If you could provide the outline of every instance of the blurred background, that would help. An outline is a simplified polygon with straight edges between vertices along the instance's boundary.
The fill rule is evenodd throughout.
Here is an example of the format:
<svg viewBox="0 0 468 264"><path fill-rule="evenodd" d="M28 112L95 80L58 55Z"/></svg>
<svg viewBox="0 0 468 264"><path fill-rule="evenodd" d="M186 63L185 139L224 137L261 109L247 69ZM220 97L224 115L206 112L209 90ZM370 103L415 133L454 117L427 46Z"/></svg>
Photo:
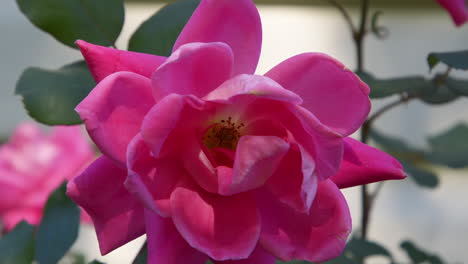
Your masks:
<svg viewBox="0 0 468 264"><path fill-rule="evenodd" d="M468 171L443 169L440 173L440 186L433 190L419 188L410 180L386 183L375 205L371 220L369 238L387 246L398 259L405 259L399 245L401 240L410 239L423 248L438 254L449 263L468 263ZM375 0L370 2L373 10L384 11L379 23L388 28L391 34L383 41L369 35L365 45L365 68L378 77L386 78L414 74L430 75L425 56L430 52L468 49L468 25L456 29L447 13L436 5L434 0L391 1ZM264 0L257 1L263 25L263 48L257 73L261 74L288 57L309 51L326 53L341 61L351 69L356 68L354 47L348 27L337 10L326 5L326 1L296 0ZM23 108L20 97L14 95L15 84L23 70L29 66L53 69L82 58L78 51L64 46L32 25L19 11L14 1L3 1L0 16L0 138L6 138L19 122L30 119ZM390 134L402 136L415 146L424 146L428 135L439 133L461 121L468 122L468 100L463 98L443 106L429 106L419 102L412 102L389 112L376 122L376 127ZM94 232L90 227L82 229L76 248L85 251L89 258L98 258L112 264L129 263L138 251L141 239L104 257L100 257ZM139 25L165 4L161 1L126 1L126 20L123 32L117 43L117 48L124 49L129 38ZM354 226L358 227L360 216L360 194L358 188L344 190L354 219ZM357 21L357 1L343 1L351 8L353 16ZM390 99L373 101L373 110L377 109ZM468 79L468 74L454 70L453 75ZM374 263L385 263L385 261L376 258ZM441 67L434 70L446 70Z"/></svg>

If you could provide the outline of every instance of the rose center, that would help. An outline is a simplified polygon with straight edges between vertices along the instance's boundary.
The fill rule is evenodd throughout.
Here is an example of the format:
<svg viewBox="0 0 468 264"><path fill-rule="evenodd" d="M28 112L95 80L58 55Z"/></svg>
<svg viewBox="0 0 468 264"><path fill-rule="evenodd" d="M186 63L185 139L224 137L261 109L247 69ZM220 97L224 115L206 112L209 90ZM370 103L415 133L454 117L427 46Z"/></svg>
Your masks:
<svg viewBox="0 0 468 264"><path fill-rule="evenodd" d="M217 122L210 126L206 131L203 138L203 141L206 147L210 149L217 148L219 147L228 149L235 150L238 142L241 136L241 130L245 125L242 123L235 123L230 116L226 119L220 120L220 122Z"/></svg>

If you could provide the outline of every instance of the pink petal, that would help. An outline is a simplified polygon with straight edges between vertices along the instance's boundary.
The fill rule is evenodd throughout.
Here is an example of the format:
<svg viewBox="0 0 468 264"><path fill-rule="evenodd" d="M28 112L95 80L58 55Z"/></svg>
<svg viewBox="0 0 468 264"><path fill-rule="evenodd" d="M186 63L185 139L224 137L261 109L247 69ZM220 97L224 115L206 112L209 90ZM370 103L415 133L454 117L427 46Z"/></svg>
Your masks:
<svg viewBox="0 0 468 264"><path fill-rule="evenodd" d="M148 111L155 103L152 96L151 81L147 78L137 74L128 72L120 72L111 75L99 83L91 92L76 108L76 110L84 121L87 129L93 140L105 155L125 166L126 153L127 145L140 129L143 118Z"/></svg>
<svg viewBox="0 0 468 264"><path fill-rule="evenodd" d="M260 244L269 252L284 261L291 261L292 259L305 260L315 262L322 262L339 256L344 248L348 236L351 230L351 216L346 201L337 186L331 180L327 180L319 183L316 197L308 214L301 213L279 202L266 192L259 194L258 199L262 222L262 230L260 240Z"/></svg>
<svg viewBox="0 0 468 264"><path fill-rule="evenodd" d="M256 247L256 248L250 256L246 259L237 260L219 261L213 261L214 264L275 264L276 262L275 258L270 254L268 253L259 246Z"/></svg>
<svg viewBox="0 0 468 264"><path fill-rule="evenodd" d="M333 175L330 179L340 188L346 188L380 181L404 179L406 175L401 164L396 159L384 152L348 137L344 141L344 152L343 161L337 174Z"/></svg>
<svg viewBox="0 0 468 264"><path fill-rule="evenodd" d="M231 47L234 53L234 75L242 73L253 73L257 65L260 54L262 38L261 21L257 10L252 0L238 0L234 1L226 0L202 0L176 41L173 50L177 50L183 44L194 42L225 42Z"/></svg>
<svg viewBox="0 0 468 264"><path fill-rule="evenodd" d="M312 158L296 144L291 146L291 147L285 157L284 157L274 175L270 178L266 184L267 187L274 195L278 199L282 202L300 212L305 213L309 212L311 206L316 194L318 181L318 177L314 174L315 170L315 164Z"/></svg>
<svg viewBox="0 0 468 264"><path fill-rule="evenodd" d="M233 169L226 173L222 173L218 172L220 187L219 193L223 195L230 195L247 191L257 188L263 185L269 177L273 175L280 162L289 149L289 144L280 138L273 136L243 136L240 139L236 150Z"/></svg>
<svg viewBox="0 0 468 264"><path fill-rule="evenodd" d="M171 215L170 202L170 196L173 191L179 184L183 183L187 173L180 165L179 159L156 159L151 156L150 149L138 134L129 145L128 152L128 168L129 174L125 184L128 190L135 195L142 201L146 208L161 215L159 216L167 217Z"/></svg>
<svg viewBox="0 0 468 264"><path fill-rule="evenodd" d="M167 59L164 57L141 53L127 51L114 49L88 43L82 40L78 40L76 43L80 49L96 82L99 82L111 74L120 71L127 71L142 75L150 79L152 73Z"/></svg>
<svg viewBox="0 0 468 264"><path fill-rule="evenodd" d="M301 104L302 100L299 96L292 92L283 88L277 83L269 78L263 76L253 75L241 74L225 82L218 88L210 93L203 99L213 101L227 101L233 97L241 95L250 95L262 98L286 102L294 104Z"/></svg>
<svg viewBox="0 0 468 264"><path fill-rule="evenodd" d="M315 53L305 53L293 57L283 62L264 75L271 78L287 89L291 90L303 98L303 106L315 115L321 122L344 136L351 134L359 128L367 116L370 110L369 90L368 86L364 83L351 71L347 69L344 65L330 57L323 54Z"/></svg>
<svg viewBox="0 0 468 264"><path fill-rule="evenodd" d="M140 236L144 233L143 208L138 200L133 197L126 189L123 184L127 174L125 170L119 168L110 160L103 155L93 163L80 175L69 182L67 190L67 195L71 198L91 216L95 227L101 252L103 255Z"/></svg>
<svg viewBox="0 0 468 264"><path fill-rule="evenodd" d="M260 231L260 220L254 199L249 192L226 197L207 193L199 188L195 186L191 188L183 187L178 187L171 196L171 204L173 212L172 218L177 229L184 238L191 246L216 260L240 259L248 257L252 252L256 246Z"/></svg>
<svg viewBox="0 0 468 264"><path fill-rule="evenodd" d="M218 42L216 43L191 43L180 46L158 69L152 76L155 98L161 98L170 93L175 93L185 95L191 94L199 97L203 97L222 83L231 77L233 65L233 56L231 48L224 43Z"/></svg>
<svg viewBox="0 0 468 264"><path fill-rule="evenodd" d="M4 231L8 232L12 230L18 223L24 220L28 222L29 224L34 225L39 225L42 215L43 208L15 208L14 210L10 210L2 213L0 218L4 229Z"/></svg>
<svg viewBox="0 0 468 264"><path fill-rule="evenodd" d="M180 235L174 226L171 219L163 218L156 214L148 210L145 210L146 229L148 248L148 264L180 264L184 263L191 264L205 264L208 258L208 257L195 249L189 246L185 240Z"/></svg>
<svg viewBox="0 0 468 264"><path fill-rule="evenodd" d="M449 12L454 22L457 26L461 26L462 25L468 21L468 8L466 4L466 0L436 0L439 4Z"/></svg>

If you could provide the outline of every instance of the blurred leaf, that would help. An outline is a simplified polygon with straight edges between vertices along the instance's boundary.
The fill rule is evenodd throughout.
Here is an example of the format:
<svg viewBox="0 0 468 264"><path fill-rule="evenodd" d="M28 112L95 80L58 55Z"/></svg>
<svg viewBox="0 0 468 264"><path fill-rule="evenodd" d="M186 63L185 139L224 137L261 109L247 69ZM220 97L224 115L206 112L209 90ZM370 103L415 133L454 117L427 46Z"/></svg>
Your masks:
<svg viewBox="0 0 468 264"><path fill-rule="evenodd" d="M77 39L82 39L95 44L106 46L110 46L114 44L121 31L124 20L124 11L123 0L101 0L97 1L93 0L16 0L20 9L35 26L50 34L60 42L74 48L78 48L73 44Z"/></svg>
<svg viewBox="0 0 468 264"><path fill-rule="evenodd" d="M407 172L412 180L414 180L419 186L427 188L436 188L439 184L439 180L437 175L431 171L421 167L413 165L411 162L405 161L401 161L400 159L400 161L404 167L405 172Z"/></svg>
<svg viewBox="0 0 468 264"><path fill-rule="evenodd" d="M401 248L404 249L409 258L412 260L413 264L427 263L430 264L441 264L445 263L441 260L441 258L435 255L427 253L422 250L415 245L410 241L403 241L400 245Z"/></svg>
<svg viewBox="0 0 468 264"><path fill-rule="evenodd" d="M432 93L436 88L431 81L427 80L422 77L418 76L412 76L396 78L388 79L378 79L374 78L371 74L364 72L358 72L359 77L366 83L368 84L371 90L370 97L375 99L382 98L398 94L406 93L410 95L417 95L429 93Z"/></svg>
<svg viewBox="0 0 468 264"><path fill-rule="evenodd" d="M33 262L34 252L34 226L31 225L24 221L22 221L12 230L3 237L0 241L0 264L30 264Z"/></svg>
<svg viewBox="0 0 468 264"><path fill-rule="evenodd" d="M147 262L148 254L147 243L145 243L140 250L132 263L133 264L146 264Z"/></svg>
<svg viewBox="0 0 468 264"><path fill-rule="evenodd" d="M39 226L35 243L35 259L41 264L55 264L61 259L70 248L75 241L78 235L80 216L80 211L76 204L65 194L66 190L66 183L64 183L54 191L49 198L46 204L43 217Z"/></svg>
<svg viewBox="0 0 468 264"><path fill-rule="evenodd" d="M375 129L372 129L369 134L369 137L386 151L399 157L403 159L412 160L421 160L424 156L424 151L409 145L403 140L399 138L393 137L380 132Z"/></svg>
<svg viewBox="0 0 468 264"><path fill-rule="evenodd" d="M134 51L148 53L163 56L168 56L171 54L172 48L178 36L196 8L201 0L180 0L167 5L158 11L151 17L142 24L132 36L129 42L129 50Z"/></svg>
<svg viewBox="0 0 468 264"><path fill-rule="evenodd" d="M90 264L106 264L103 262L101 262L97 260L95 260L89 263Z"/></svg>
<svg viewBox="0 0 468 264"><path fill-rule="evenodd" d="M439 75L434 78L433 82L436 89L435 91L431 93L427 93L422 96L421 95L421 100L429 104L444 104L453 101L459 97L460 96L451 89L449 87L446 81L446 78L441 75Z"/></svg>
<svg viewBox="0 0 468 264"><path fill-rule="evenodd" d="M78 115L74 110L76 106L94 87L95 83L84 61L80 61L72 64L67 65L58 70L46 70L38 68L29 68L24 71L17 83L16 89L15 93L22 96L24 105L30 116L42 123L50 125L65 125L78 124L82 122Z"/></svg>
<svg viewBox="0 0 468 264"><path fill-rule="evenodd" d="M356 259L363 259L370 256L384 256L392 259L391 253L385 248L381 245L375 242L367 240L363 240L355 237L353 237L348 243L346 247L345 252L350 252L346 254L350 254Z"/></svg>
<svg viewBox="0 0 468 264"><path fill-rule="evenodd" d="M431 151L427 154L427 158L431 161L440 164L445 165L452 168L462 168L468 166L468 126L465 124L458 124L450 129L438 135L433 136L428 139L430 145Z"/></svg>
<svg viewBox="0 0 468 264"><path fill-rule="evenodd" d="M446 84L449 89L456 94L464 96L468 96L468 80L461 80L452 78L448 78L446 81Z"/></svg>
<svg viewBox="0 0 468 264"><path fill-rule="evenodd" d="M427 59L430 69L432 69L440 62L441 62L451 67L456 69L467 70L468 68L468 50L465 50L461 51L449 52L431 53L429 54Z"/></svg>

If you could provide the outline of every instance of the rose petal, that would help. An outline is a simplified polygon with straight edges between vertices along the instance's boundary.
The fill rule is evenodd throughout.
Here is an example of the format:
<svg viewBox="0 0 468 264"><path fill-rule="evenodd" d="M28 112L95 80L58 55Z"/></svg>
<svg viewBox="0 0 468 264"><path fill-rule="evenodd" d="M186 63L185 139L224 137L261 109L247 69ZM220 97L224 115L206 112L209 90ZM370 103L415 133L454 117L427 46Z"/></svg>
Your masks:
<svg viewBox="0 0 468 264"><path fill-rule="evenodd" d="M177 229L184 238L191 246L216 260L240 259L248 257L252 252L256 246L260 231L260 220L254 199L249 192L226 197L207 193L201 189L195 186L190 188L186 187L178 187L171 196L171 205L173 214L172 218Z"/></svg>
<svg viewBox="0 0 468 264"><path fill-rule="evenodd" d="M287 152L289 148L289 144L280 138L273 136L243 136L239 140L235 155L234 166L230 173L218 173L220 188L219 193L223 195L230 195L247 191L257 188L263 185L267 180L275 171L283 157Z"/></svg>
<svg viewBox="0 0 468 264"><path fill-rule="evenodd" d="M258 195L258 201L262 222L262 230L260 240L260 244L269 252L284 261L290 261L294 259L305 260L315 262L322 262L339 256L344 248L348 236L351 230L351 216L346 201L337 186L330 180L319 182L317 193L310 210L308 214L301 213L281 203L272 196L264 192Z"/></svg>
<svg viewBox="0 0 468 264"><path fill-rule="evenodd" d="M43 208L38 208L15 208L14 210L10 210L5 212L1 215L1 220L3 225L4 231L8 232L12 230L17 224L23 220L27 221L30 225L39 225L42 215Z"/></svg>
<svg viewBox="0 0 468 264"><path fill-rule="evenodd" d="M268 253L259 246L258 245L251 255L247 259L235 260L221 261L217 261L213 260L213 264L275 264L276 262L275 258L270 254Z"/></svg>
<svg viewBox="0 0 468 264"><path fill-rule="evenodd" d="M202 0L198 7L180 34L174 46L173 51L177 50L183 44L195 42L225 42L230 46L234 54L234 75L242 73L253 73L257 65L260 53L262 39L261 21L257 10L252 0L238 0L234 1L226 0Z"/></svg>
<svg viewBox="0 0 468 264"><path fill-rule="evenodd" d="M288 152L283 159L272 177L268 179L266 186L274 195L278 199L282 202L300 212L307 213L309 211L316 194L317 189L318 179L316 175L314 175L315 167L315 163L311 157L297 144L292 144L292 145Z"/></svg>
<svg viewBox="0 0 468 264"><path fill-rule="evenodd" d="M333 175L330 179L340 188L346 188L380 181L404 179L406 175L401 164L396 159L384 152L348 137L344 141L344 152L343 161L337 174Z"/></svg>
<svg viewBox="0 0 468 264"><path fill-rule="evenodd" d="M80 175L71 180L67 187L67 195L71 198L87 212L92 218L96 231L99 243L100 250L103 255L138 237L143 234L145 230L144 226L143 209L140 202L127 191L123 184L127 174L126 170L120 169L110 160L104 156L102 156L94 162Z"/></svg>
<svg viewBox="0 0 468 264"><path fill-rule="evenodd" d="M253 95L259 98L263 98L268 99L286 102L294 104L301 104L302 100L299 96L292 92L283 88L279 84L267 77L256 75L241 74L225 82L218 88L209 93L204 99L214 101L227 101L233 97L241 95Z"/></svg>
<svg viewBox="0 0 468 264"><path fill-rule="evenodd" d="M231 77L233 64L233 56L231 48L224 43L218 42L216 43L191 43L180 46L158 69L153 75L152 79L155 98L161 98L170 93L175 93L185 95L194 95L198 97L203 97Z"/></svg>
<svg viewBox="0 0 468 264"><path fill-rule="evenodd" d="M468 21L468 8L466 4L466 0L436 0L439 4L449 12L454 22L457 26L461 26L462 25Z"/></svg>
<svg viewBox="0 0 468 264"><path fill-rule="evenodd" d="M78 40L76 43L80 49L96 82L99 82L111 74L120 71L127 71L142 75L148 78L150 78L152 74L166 59L165 57L157 56L149 54L140 53L114 49L88 43L82 40Z"/></svg>
<svg viewBox="0 0 468 264"><path fill-rule="evenodd" d="M173 191L178 185L183 183L187 173L180 164L183 163L176 159L156 159L151 156L150 149L138 134L129 145L128 152L128 169L129 173L125 185L129 191L137 196L142 201L146 208L158 213L160 216L167 217L171 215L170 202L170 196Z"/></svg>
<svg viewBox="0 0 468 264"><path fill-rule="evenodd" d="M351 134L359 128L367 116L370 110L369 90L368 86L359 79L353 72L349 70L341 63L326 55L317 53L305 53L293 57L281 63L264 75L276 81L285 88L294 92L300 96L304 101L302 105L311 112L323 123L344 136Z"/></svg>
<svg viewBox="0 0 468 264"><path fill-rule="evenodd" d="M105 155L125 166L126 153L127 145L140 129L143 118L148 111L155 103L152 96L151 81L147 78L137 74L128 72L120 72L111 75L98 84L91 92L76 108L76 110L84 121L87 129L93 140Z"/></svg>
<svg viewBox="0 0 468 264"><path fill-rule="evenodd" d="M189 246L185 240L180 235L174 226L171 219L163 218L156 214L148 210L145 210L146 229L148 248L148 264L179 264L183 263L198 264L205 264L208 258L208 257L195 249Z"/></svg>

